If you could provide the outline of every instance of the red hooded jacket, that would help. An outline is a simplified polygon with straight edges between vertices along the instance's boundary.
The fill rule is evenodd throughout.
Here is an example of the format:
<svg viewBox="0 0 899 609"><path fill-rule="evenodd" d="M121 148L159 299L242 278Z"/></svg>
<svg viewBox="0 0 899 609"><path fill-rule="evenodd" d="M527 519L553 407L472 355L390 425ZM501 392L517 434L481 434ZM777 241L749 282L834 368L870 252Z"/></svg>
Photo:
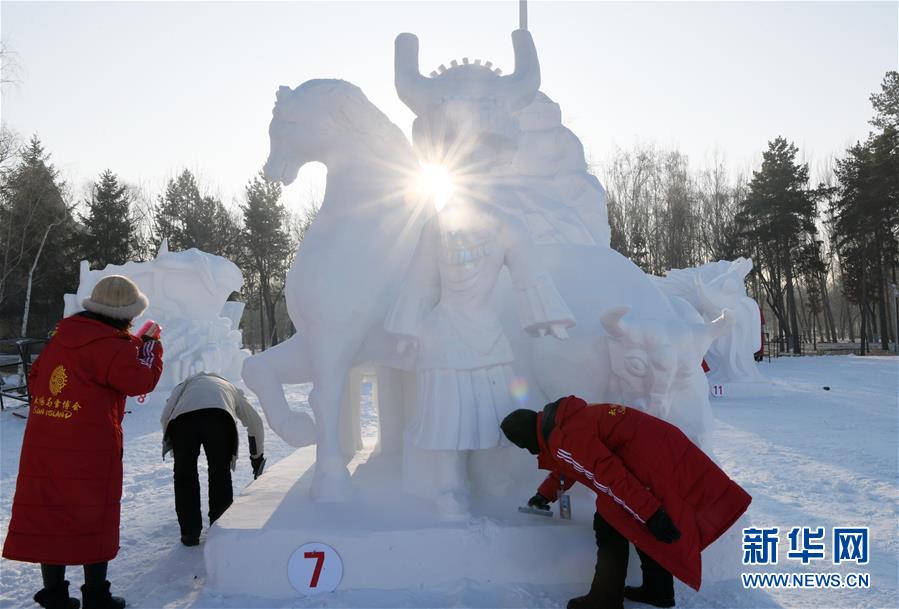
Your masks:
<svg viewBox="0 0 899 609"><path fill-rule="evenodd" d="M24 436L10 524L2 555L8 559L49 564L78 565L108 561L116 556L119 546L120 501L122 490L123 421L125 397L148 393L153 390L162 372L162 346L157 340L147 342L95 319L76 315L63 319L30 370L29 388L32 399Z"/></svg>
<svg viewBox="0 0 899 609"><path fill-rule="evenodd" d="M698 590L701 584L701 552L721 535L744 513L751 501L750 495L734 482L675 426L633 408L612 404L587 405L582 399L572 396L561 400L554 414L554 423L546 441L544 435L544 419L550 411L538 414L539 468L552 471L537 491L547 499L556 500L560 486L566 489L579 481L596 493L596 511L615 529L684 583ZM682 534L672 545L658 541L644 524L662 505Z"/></svg>

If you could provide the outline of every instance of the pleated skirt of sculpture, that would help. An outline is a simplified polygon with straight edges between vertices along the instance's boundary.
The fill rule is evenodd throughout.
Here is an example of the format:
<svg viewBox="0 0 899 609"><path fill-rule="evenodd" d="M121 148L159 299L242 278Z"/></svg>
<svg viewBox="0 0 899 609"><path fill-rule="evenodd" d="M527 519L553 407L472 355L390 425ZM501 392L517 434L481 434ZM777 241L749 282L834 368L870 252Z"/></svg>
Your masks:
<svg viewBox="0 0 899 609"><path fill-rule="evenodd" d="M515 408L509 388L514 376L510 366L502 364L494 366L469 370L459 370L442 368L418 370L417 382L418 394L417 411L408 431L408 437L414 445L420 448L434 450L472 450L496 447L505 442L500 427L501 420Z"/></svg>

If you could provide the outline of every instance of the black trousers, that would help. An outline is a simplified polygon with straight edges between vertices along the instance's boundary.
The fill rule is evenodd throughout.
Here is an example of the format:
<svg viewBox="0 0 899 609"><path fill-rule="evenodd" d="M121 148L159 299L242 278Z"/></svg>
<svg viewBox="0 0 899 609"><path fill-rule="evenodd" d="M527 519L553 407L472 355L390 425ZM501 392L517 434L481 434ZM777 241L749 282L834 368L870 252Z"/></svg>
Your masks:
<svg viewBox="0 0 899 609"><path fill-rule="evenodd" d="M107 575L108 562L105 561L100 563L87 564L83 565L85 584L91 588L101 588L105 583ZM62 585L65 580L66 565L57 565L41 564L41 569L44 588L50 590Z"/></svg>
<svg viewBox="0 0 899 609"><path fill-rule="evenodd" d="M233 417L224 409L210 408L189 412L178 416L168 424L166 434L173 448L174 460L174 483L176 512L182 535L198 536L202 529L202 519L200 507L200 491L197 466L201 445L206 456L208 467L208 514L210 525L223 514L233 501L232 481L230 468L237 440L236 426Z"/></svg>
<svg viewBox="0 0 899 609"><path fill-rule="evenodd" d="M594 525L597 547L597 556L596 575L591 592L600 606L621 607L629 559L629 541L603 519L597 512L594 516ZM641 568L643 575L643 586L662 597L674 597L673 576L640 548L636 548L641 561Z"/></svg>

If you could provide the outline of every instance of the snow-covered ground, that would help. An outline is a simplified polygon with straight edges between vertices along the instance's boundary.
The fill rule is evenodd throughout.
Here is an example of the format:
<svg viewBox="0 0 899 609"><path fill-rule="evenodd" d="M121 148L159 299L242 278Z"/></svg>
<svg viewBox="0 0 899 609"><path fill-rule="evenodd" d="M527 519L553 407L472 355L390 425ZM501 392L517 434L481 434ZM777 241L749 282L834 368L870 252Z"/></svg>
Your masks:
<svg viewBox="0 0 899 609"><path fill-rule="evenodd" d="M746 568L754 572L869 572L870 589L745 591L739 581L704 585L700 594L678 584L678 607L898 608L897 575L899 568L899 452L899 358L829 357L784 358L760 365L764 374L773 381L774 393L767 397L727 396L712 403L719 422L712 444L715 456L726 471L754 496L748 517L754 526L781 528L780 563L773 567ZM171 462L160 459L159 405L130 404L125 421L126 438L121 550L109 568L114 591L126 597L131 607L267 607L266 601L214 595L204 591L205 571L202 547L187 548L180 545L173 498ZM564 607L567 599L583 593L587 586L546 588L523 586L499 589L463 581L442 590L346 591L312 599L296 599L290 607ZM871 559L868 565L850 568L830 564L830 559L807 566L785 558L785 532L794 526L824 527L829 532L833 526L870 526ZM0 417L0 537L5 538L15 486L24 421L7 410ZM0 561L0 607L35 607L30 597L41 586L38 566L4 560ZM246 449L246 433L241 427L241 458L233 479L236 494L252 480ZM270 432L266 438L266 454L270 466L293 450ZM369 406L363 409L363 434L370 440L377 430L368 395L363 396ZM289 401L305 404L309 386L290 387ZM78 569L71 567L68 576L75 588L84 581Z"/></svg>

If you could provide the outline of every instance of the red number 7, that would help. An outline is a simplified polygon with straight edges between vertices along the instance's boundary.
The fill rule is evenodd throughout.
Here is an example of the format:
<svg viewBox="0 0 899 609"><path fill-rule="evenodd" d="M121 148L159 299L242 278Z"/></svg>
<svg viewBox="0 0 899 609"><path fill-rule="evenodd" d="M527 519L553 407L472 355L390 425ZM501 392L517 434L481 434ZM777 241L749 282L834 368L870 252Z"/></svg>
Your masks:
<svg viewBox="0 0 899 609"><path fill-rule="evenodd" d="M310 583L310 588L314 588L317 587L321 572L325 556L324 552L318 551L304 553L304 558L311 559L316 559L316 563Z"/></svg>

